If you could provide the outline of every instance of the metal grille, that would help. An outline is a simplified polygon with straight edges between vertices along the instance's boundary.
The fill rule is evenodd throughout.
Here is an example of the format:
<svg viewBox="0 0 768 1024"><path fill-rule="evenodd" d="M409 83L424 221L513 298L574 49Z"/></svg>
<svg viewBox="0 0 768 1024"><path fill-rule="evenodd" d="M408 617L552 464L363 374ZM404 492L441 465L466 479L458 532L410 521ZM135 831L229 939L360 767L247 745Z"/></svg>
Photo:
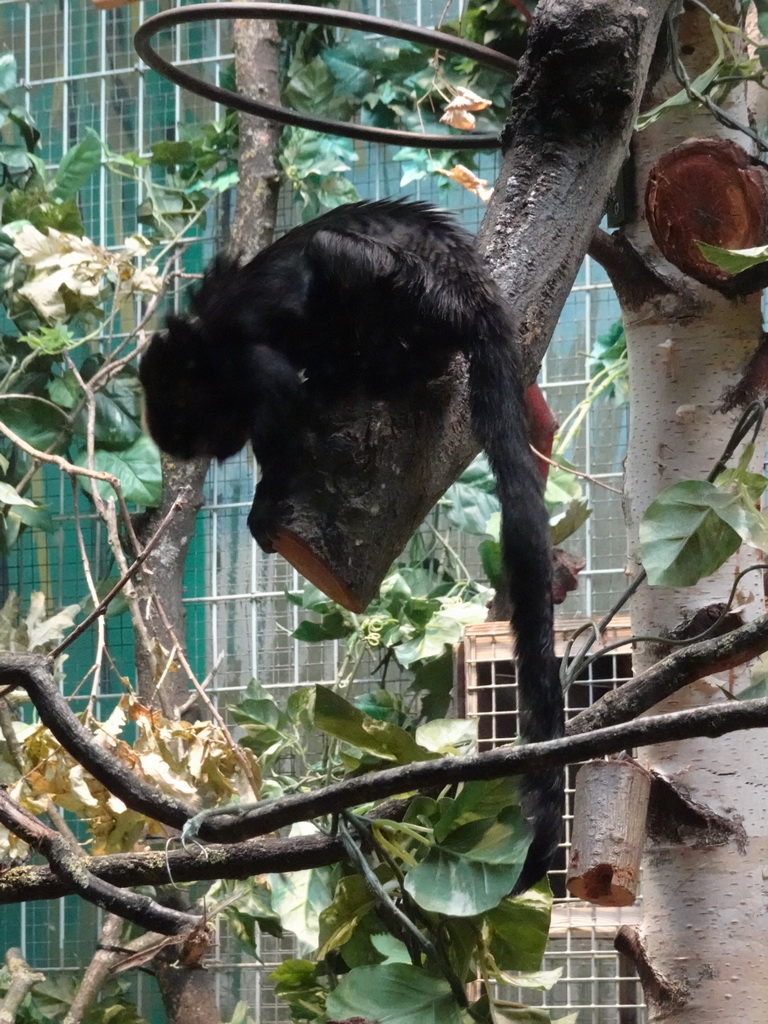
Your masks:
<svg viewBox="0 0 768 1024"><path fill-rule="evenodd" d="M64 152L92 126L114 151L148 154L152 142L174 138L177 124L220 117L223 112L212 103L184 93L137 65L130 40L139 22L169 4L167 0L149 0L107 12L96 12L86 0L0 0L0 35L5 49L16 54L25 103L41 130L47 165L56 168ZM340 655L338 643L306 645L290 637L301 615L284 595L301 587L297 574L280 559L265 557L250 540L245 522L256 478L252 460L244 455L212 470L186 573L188 637L193 664L201 674L223 654L223 661L210 692L222 706L233 703L253 675L271 689L288 693L298 686L335 680ZM573 925L571 915L559 920L550 962L565 965L566 978L551 997L563 1008L582 1007L581 1024L639 1020L621 1014L634 1012L636 993L626 993L605 928L594 921ZM581 399L590 377L590 344L617 318L617 304L602 273L587 261L566 307L541 375L549 403L561 418ZM79 972L92 956L100 914L76 899L4 908L0 920L2 946L21 945L31 965L49 972ZM45 590L51 607L81 599L84 590L69 530L73 514L70 490L48 490L59 528L47 545L21 544L2 570L1 589ZM580 591L569 599L570 613L593 615L605 609L623 585L624 540L618 497L590 482L584 485L595 511L578 544L587 560ZM262 936L259 964L244 958L229 936L220 931L216 959L211 963L225 1015L239 998L247 1000L252 1016L263 1022L288 1020L286 1006L276 1000L267 975L294 947ZM136 228L136 211L143 198L141 186L112 176L103 167L79 197L87 233L99 244L114 245ZM589 412L573 460L603 482L618 484L626 428L623 411L601 402ZM213 78L231 61L230 25L218 22L210 26L190 26L161 44L175 61L194 64L198 72ZM389 150L360 148L353 181L363 197L375 198L398 193L400 172ZM472 229L483 213L475 199L457 188L445 193L432 183L415 183L407 192L450 206ZM363 3L363 11L433 25L444 11L442 0L409 2ZM109 647L120 669L130 675L134 640L125 618L108 623ZM100 525L83 501L79 510L94 567L106 566L108 555ZM211 257L218 219L214 217L186 257L198 269ZM150 1019L162 1020L151 980L139 976L135 989L141 1011ZM91 664L88 639L73 646L67 668L73 680ZM618 662L603 679L584 682L579 701L627 672ZM470 569L480 570L473 540L462 537L455 541ZM282 202L284 227L298 217L289 195ZM104 673L102 694L120 692L117 677ZM483 157L481 176L495 178L495 157ZM459 13L455 0L447 16Z"/></svg>
<svg viewBox="0 0 768 1024"><path fill-rule="evenodd" d="M563 976L550 992L538 994L513 990L512 995L502 989L501 997L566 1010L592 1010L592 1016L579 1016L596 1024L642 1024L645 1020L640 984L632 967L613 950L613 938L619 925L639 923L639 908L617 909L590 906L568 895L564 884L570 848L576 764L566 768L563 841L557 863L549 876L556 901L545 968L563 967ZM517 689L513 656L513 640L506 621L466 627L464 640L457 651L456 697L461 714L477 719L481 750L513 742L519 732L517 720ZM606 653L581 672L566 692L566 718L570 718L631 677L631 648L629 643ZM556 624L555 655L561 660L566 654L566 646L585 619L559 619ZM617 617L603 633L593 651L598 654L601 648L631 636L628 618Z"/></svg>

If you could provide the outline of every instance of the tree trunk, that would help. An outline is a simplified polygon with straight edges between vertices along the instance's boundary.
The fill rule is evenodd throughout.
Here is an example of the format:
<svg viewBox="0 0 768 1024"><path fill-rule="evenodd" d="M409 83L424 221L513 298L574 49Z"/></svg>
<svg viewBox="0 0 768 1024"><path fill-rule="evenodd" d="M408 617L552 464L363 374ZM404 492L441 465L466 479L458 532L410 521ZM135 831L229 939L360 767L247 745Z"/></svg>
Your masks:
<svg viewBox="0 0 768 1024"><path fill-rule="evenodd" d="M765 782L763 733L750 733L749 738L736 734L714 741L701 738L642 750L641 761L664 776L683 799L731 823L716 841L704 831L652 828L643 877L644 919L639 933L621 936L622 948L638 965L652 1019L689 1024L735 1020L754 1022L768 1020L768 976L763 961L768 941L768 918L764 911L768 890L763 867L768 859L768 787ZM734 302L677 271L658 253L641 212L626 234L648 268L660 278L643 294L616 281L622 303L630 366L630 434L626 468L625 507L631 571L638 571L638 524L648 504L663 487L680 480L705 480L721 453L739 415L721 412L722 398L758 345L762 326L759 294ZM632 602L633 633L640 635L665 634L711 604L726 600L736 572L760 558L746 547L712 576L687 589L642 586ZM665 114L636 138L637 209L642 212L649 169L663 155L689 138L731 139L748 148L747 138L723 127L702 107L689 104ZM707 15L692 7L677 22L679 45L691 80L716 59ZM685 708L722 700L721 686L734 693L748 682L747 670L700 679L663 704L664 711ZM763 581L758 572L741 581L735 600L746 620L764 614ZM654 106L681 88L671 75L661 77L646 105ZM730 115L748 124L744 89L734 91L725 103ZM635 652L636 673L658 659L659 646L644 644ZM727 23L737 20L735 3L710 4ZM701 216L721 217L720 194ZM764 442L755 461L754 471L761 471Z"/></svg>
<svg viewBox="0 0 768 1024"><path fill-rule="evenodd" d="M198 511L203 502L202 488L209 463L205 458L183 463L163 457L163 498L160 507L149 516L142 535L148 537L183 486L189 488L189 498L148 560L145 569L158 600L146 600L150 634L156 637L167 653L177 644L185 649L185 616L182 602L184 566ZM240 115L239 185L230 246L235 253L247 259L271 242L276 220L279 180L273 159L282 127L248 115ZM217 1024L222 1019L215 1000L214 975L197 967L188 967L177 963L177 949L170 947L161 951L152 961L169 1024ZM239 91L278 104L278 35L273 22L245 20L235 22L236 71ZM156 688L157 679L165 665L150 666L149 659L141 656L137 646L138 691L151 706L158 702L169 716L177 715L187 700L189 692L187 676L183 671L166 672L160 693Z"/></svg>

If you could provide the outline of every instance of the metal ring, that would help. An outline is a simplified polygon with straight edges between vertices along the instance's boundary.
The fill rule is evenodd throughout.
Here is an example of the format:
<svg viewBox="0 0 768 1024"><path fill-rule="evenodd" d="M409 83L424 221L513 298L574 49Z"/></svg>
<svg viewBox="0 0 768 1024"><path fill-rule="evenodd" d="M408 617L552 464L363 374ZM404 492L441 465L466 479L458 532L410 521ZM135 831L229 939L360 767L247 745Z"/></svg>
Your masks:
<svg viewBox="0 0 768 1024"><path fill-rule="evenodd" d="M156 14L141 25L135 34L134 45L139 56L147 65L174 83L196 94L239 110L282 123L364 141L421 148L468 150L495 149L500 143L496 134L460 135L424 134L360 125L318 117L261 102L196 78L163 58L150 46L150 40L160 30L181 24L208 20L249 19L287 20L351 28L425 44L470 58L515 77L518 63L508 56L484 46L435 30L359 13L309 6L279 3L222 2L193 4Z"/></svg>

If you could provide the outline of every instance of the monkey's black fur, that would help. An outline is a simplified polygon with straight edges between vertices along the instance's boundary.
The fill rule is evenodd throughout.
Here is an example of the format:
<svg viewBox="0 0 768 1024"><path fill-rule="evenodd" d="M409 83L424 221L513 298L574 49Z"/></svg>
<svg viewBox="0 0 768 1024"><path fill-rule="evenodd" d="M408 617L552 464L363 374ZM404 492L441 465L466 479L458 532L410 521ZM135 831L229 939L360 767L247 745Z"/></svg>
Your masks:
<svg viewBox="0 0 768 1024"><path fill-rule="evenodd" d="M325 395L340 396L347 392L392 398L443 374L453 356L462 351L468 359L472 426L495 472L502 511L502 541L515 633L522 735L530 742L559 737L563 732L562 696L553 651L550 547L539 475L529 447L525 407L509 313L473 247L472 239L443 213L421 202L383 201L346 205L288 233L244 266L223 258L216 260L193 299L191 317L169 319L167 332L155 334L141 363L140 375L146 394L146 418L151 435L165 452L183 459L205 454L222 460L236 453L250 440L265 477L278 478L292 440L301 429L302 412ZM559 839L562 808L562 772L551 771L526 778L524 804L536 832L516 892L531 886L548 870ZM268 547L262 523L251 517L248 523L259 542Z"/></svg>

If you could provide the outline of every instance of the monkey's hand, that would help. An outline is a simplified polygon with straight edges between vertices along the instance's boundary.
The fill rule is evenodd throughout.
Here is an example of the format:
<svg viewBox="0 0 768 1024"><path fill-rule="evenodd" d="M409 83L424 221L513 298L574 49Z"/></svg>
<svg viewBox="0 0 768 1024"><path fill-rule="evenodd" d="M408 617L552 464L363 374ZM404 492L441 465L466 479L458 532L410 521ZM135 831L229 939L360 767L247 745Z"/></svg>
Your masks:
<svg viewBox="0 0 768 1024"><path fill-rule="evenodd" d="M272 540L272 536L278 517L278 501L269 493L269 489L265 488L263 479L257 487L252 506L247 521L250 532L263 551L269 554L274 553L275 548Z"/></svg>

